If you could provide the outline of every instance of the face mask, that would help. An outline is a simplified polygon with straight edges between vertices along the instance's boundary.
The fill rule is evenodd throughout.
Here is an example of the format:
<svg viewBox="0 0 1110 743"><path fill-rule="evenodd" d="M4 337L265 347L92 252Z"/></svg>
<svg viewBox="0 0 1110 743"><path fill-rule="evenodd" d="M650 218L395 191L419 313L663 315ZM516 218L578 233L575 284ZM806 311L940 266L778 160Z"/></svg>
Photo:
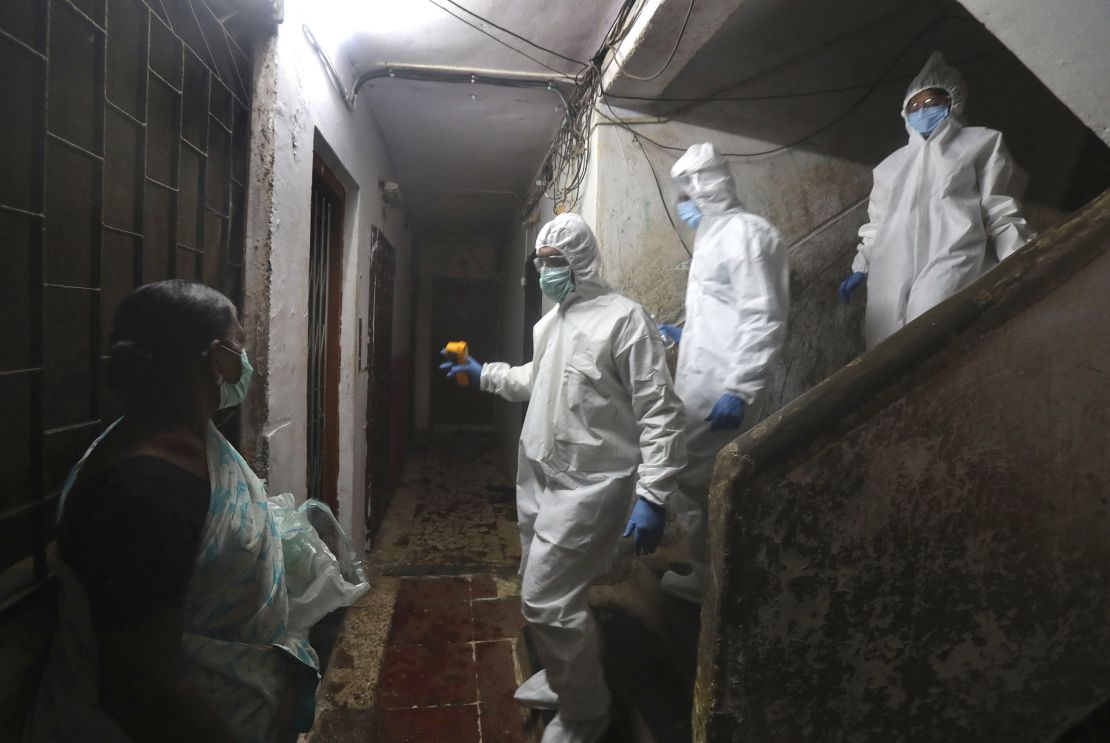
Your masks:
<svg viewBox="0 0 1110 743"><path fill-rule="evenodd" d="M702 214L692 200L684 200L679 202L676 209L680 218L690 226L696 230L702 218Z"/></svg>
<svg viewBox="0 0 1110 743"><path fill-rule="evenodd" d="M540 272L539 283L542 293L556 303L561 303L575 288L574 278L570 267L545 267Z"/></svg>
<svg viewBox="0 0 1110 743"><path fill-rule="evenodd" d="M246 397L253 374L253 369L250 364L245 349L240 354L242 369L238 383L219 382L220 399L218 409L223 409L239 405ZM232 351L224 346L220 346L227 350Z"/></svg>
<svg viewBox="0 0 1110 743"><path fill-rule="evenodd" d="M931 134L949 115L949 106L936 106L926 106L916 111L910 112L907 116L907 123L927 139Z"/></svg>

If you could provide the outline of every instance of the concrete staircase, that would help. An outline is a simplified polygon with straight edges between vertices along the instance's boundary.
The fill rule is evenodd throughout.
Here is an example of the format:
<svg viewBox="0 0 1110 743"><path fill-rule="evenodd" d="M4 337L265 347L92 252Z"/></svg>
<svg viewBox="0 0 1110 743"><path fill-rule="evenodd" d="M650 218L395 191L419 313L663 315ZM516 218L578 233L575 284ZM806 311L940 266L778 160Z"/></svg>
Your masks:
<svg viewBox="0 0 1110 743"><path fill-rule="evenodd" d="M603 660L607 680L613 695L613 727L599 743L688 743L691 739L691 715L699 629L699 607L671 598L660 589L659 581L665 570L685 568L677 558L683 551L676 543L664 552L653 557L619 560L609 579L591 588L590 603L601 626ZM520 639L518 654L524 679L541 669L542 665L525 626ZM555 713L533 711L525 731L530 743L539 743L545 727Z"/></svg>
<svg viewBox="0 0 1110 743"><path fill-rule="evenodd" d="M604 663L614 698L615 720L626 740L632 743L688 743L691 739L691 718L699 626L700 607L672 598L661 590L659 582L664 571L679 566L665 555L636 561L626 581L611 585L599 585L591 592L591 602L602 628Z"/></svg>

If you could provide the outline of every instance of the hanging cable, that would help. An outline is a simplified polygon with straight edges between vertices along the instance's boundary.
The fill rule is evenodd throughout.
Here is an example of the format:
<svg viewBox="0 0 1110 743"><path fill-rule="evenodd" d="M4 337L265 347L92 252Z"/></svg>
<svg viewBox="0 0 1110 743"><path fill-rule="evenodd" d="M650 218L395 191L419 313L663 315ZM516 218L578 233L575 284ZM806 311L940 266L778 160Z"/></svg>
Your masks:
<svg viewBox="0 0 1110 743"><path fill-rule="evenodd" d="M874 84L872 81L843 86L785 93L731 96L717 95L698 97L636 96L604 92L604 98L633 101L667 103L756 102L812 97L835 93L848 92L868 88ZM1005 52L1006 48L1001 47L953 61L953 65L966 65ZM907 82L916 77L917 73L910 73L880 80L880 85L898 82Z"/></svg>
<svg viewBox="0 0 1110 743"><path fill-rule="evenodd" d="M618 50L614 47L611 48L612 54L612 60L623 73L628 77L640 81L650 81L656 79L666 71L675 57L683 39L691 17L695 2L695 0L690 0L689 6L684 20L673 47L666 61L658 71L649 76L639 76L632 73L627 70L618 59Z"/></svg>
<svg viewBox="0 0 1110 743"><path fill-rule="evenodd" d="M498 43L524 57L547 69L560 75L567 74L562 70L560 70L515 47L477 25L469 21L441 4L435 0L428 0L426 1L468 26L478 31Z"/></svg>
<svg viewBox="0 0 1110 743"><path fill-rule="evenodd" d="M815 130L792 142L761 151L741 153L737 152L724 152L718 153L725 157L744 158L764 156L792 148L817 136L838 124L857 110L870 95L882 84L889 73L921 39L943 20L943 16L935 19L919 32L884 69L874 82L869 85L866 91L838 116ZM599 112L603 118L622 128L635 132L634 125L622 119L609 107L612 116ZM673 151L683 152L688 148L664 144L637 132L645 140L660 148ZM665 123L667 119L661 121L652 123Z"/></svg>
<svg viewBox="0 0 1110 743"><path fill-rule="evenodd" d="M587 66L586 62L577 59L563 54L534 42L529 39L502 26L452 0L443 0L449 4L484 23L497 29L508 35L521 41L536 49L540 50L551 55L583 67Z"/></svg>
<svg viewBox="0 0 1110 743"><path fill-rule="evenodd" d="M633 137L649 167L651 170L661 205L675 233L687 254L692 258L692 253L675 222L667 203L659 176L651 159L639 138L640 137L633 131Z"/></svg>

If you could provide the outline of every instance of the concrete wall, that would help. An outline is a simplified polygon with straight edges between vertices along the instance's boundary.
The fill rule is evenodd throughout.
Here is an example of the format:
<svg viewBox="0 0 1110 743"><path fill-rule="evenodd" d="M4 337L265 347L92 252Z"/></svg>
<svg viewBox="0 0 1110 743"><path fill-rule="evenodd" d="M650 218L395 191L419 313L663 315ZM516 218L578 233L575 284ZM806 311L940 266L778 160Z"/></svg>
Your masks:
<svg viewBox="0 0 1110 743"><path fill-rule="evenodd" d="M846 308L836 302L836 286L848 274L857 243L856 230L865 220L872 168L907 139L900 112L906 86L933 47L960 65L971 89L966 121L1003 130L1014 156L1031 176L1025 205L1030 221L1040 230L1063 218L1059 208L1086 133L1082 124L979 24L951 17L936 24L937 7L925 2L843 30L840 38L792 60L777 65L744 52L790 31L798 16L787 3L766 4L745 23L731 21L726 34L711 41L665 92L666 97L695 97L722 87L720 80L746 80L724 91L730 96L764 96L824 90L864 83L862 89L768 100L651 104L611 99L612 108L603 104L591 142L592 163L579 210L594 226L604 253L607 278L621 291L644 304L660 320L681 319L693 234L672 212L676 195L668 171L681 152L662 149L643 139L638 145L631 132L606 120L605 116L633 122L634 131L663 144L679 147L710 140L721 151L746 154L781 148L767 155L730 158L740 197L748 209L766 217L778 227L790 253L792 304L788 341L773 378L769 413L827 377L861 352L862 300ZM889 66L885 80L868 95L867 85ZM665 197L661 201L649 161L653 164ZM667 215L668 208L678 227L678 236ZM819 129L822 133L793 145Z"/></svg>
<svg viewBox="0 0 1110 743"><path fill-rule="evenodd" d="M962 0L962 4L970 11L998 38L1093 131L1110 146L1110 77L1107 73L1107 49L1110 45L1110 5L1103 0L1070 0L1066 3L1055 4L1031 0Z"/></svg>
<svg viewBox="0 0 1110 743"><path fill-rule="evenodd" d="M1073 221L1054 230L732 444L720 455L711 500L711 588L703 611L696 709L698 741L1055 740L1110 696L1110 638L1107 634L1110 512L1110 385L1110 339L1104 322L1110 311L1110 194L1105 194Z"/></svg>
<svg viewBox="0 0 1110 743"><path fill-rule="evenodd" d="M402 363L410 353L410 240L402 211L383 205L378 186L380 180L396 180L369 106L350 112L328 80L322 65L302 34L304 3L287 4L285 21L275 36L257 45L256 53L250 196L248 219L245 318L251 352L258 370L257 383L244 410L243 451L274 493L290 491L303 499L306 487L308 254L313 153L319 153L346 186L341 336L339 519L358 545L363 539L365 519L366 411L367 371L358 366L359 347L366 351L371 226L382 229L397 251L393 353ZM351 69L340 65L339 71L350 85Z"/></svg>

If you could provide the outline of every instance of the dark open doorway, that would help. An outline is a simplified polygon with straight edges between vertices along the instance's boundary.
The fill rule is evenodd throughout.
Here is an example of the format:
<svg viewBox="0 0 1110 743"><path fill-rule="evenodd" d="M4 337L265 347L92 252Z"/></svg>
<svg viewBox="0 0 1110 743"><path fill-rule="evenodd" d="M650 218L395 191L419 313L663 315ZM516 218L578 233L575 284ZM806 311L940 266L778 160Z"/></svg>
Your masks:
<svg viewBox="0 0 1110 743"><path fill-rule="evenodd" d="M481 360L487 360L496 349L497 311L498 284L488 281L450 279L439 279L434 282L433 290L434 302L431 330L437 349L448 341L467 340L474 355ZM437 356L431 382L430 398L431 406L429 418L431 425L472 426L493 426L493 396L480 394L476 389L458 390L456 380L446 378L438 371L438 364L443 360Z"/></svg>

